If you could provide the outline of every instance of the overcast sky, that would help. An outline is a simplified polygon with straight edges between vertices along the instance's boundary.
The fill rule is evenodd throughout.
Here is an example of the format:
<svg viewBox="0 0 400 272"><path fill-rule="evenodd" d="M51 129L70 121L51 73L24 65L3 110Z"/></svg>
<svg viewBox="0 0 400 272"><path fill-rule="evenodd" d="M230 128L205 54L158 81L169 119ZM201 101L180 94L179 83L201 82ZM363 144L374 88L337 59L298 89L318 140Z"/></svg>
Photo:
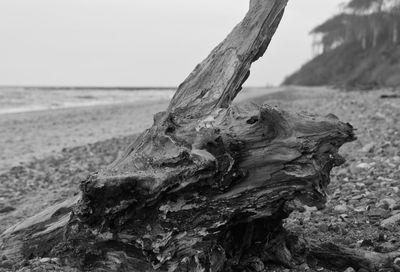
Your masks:
<svg viewBox="0 0 400 272"><path fill-rule="evenodd" d="M248 8L248 0L45 0L0 0L0 85L93 85L116 86L177 86L210 51L214 46L218 44L243 17ZM290 0L285 15L277 32L265 56L252 66L252 74L246 85L263 86L267 84L279 84L285 76L297 69L306 61L311 58L311 38L308 34L311 29L338 11L338 4L344 0Z"/></svg>

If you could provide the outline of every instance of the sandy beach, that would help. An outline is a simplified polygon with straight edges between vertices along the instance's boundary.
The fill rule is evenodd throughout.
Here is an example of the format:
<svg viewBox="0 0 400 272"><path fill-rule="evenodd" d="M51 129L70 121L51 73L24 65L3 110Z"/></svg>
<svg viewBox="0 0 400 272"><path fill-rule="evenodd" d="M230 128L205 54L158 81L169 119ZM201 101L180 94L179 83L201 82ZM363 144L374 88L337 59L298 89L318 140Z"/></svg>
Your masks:
<svg viewBox="0 0 400 272"><path fill-rule="evenodd" d="M325 241L330 241L356 247L359 240L366 239L375 241L379 235L386 235L388 241L395 238L400 226L390 230L382 230L379 226L381 221L400 212L400 206L392 207L385 202L399 203L400 169L400 98L380 99L381 95L390 93L389 89L370 92L343 92L327 88L286 87L275 89L256 89L246 90L237 97L236 103L264 103L297 112L305 111L324 115L332 113L344 121L352 124L357 130L357 140L344 146L341 151L347 161L343 166L334 170L329 190L331 196L324 211L308 210L304 213L295 213L288 219L287 227L305 235ZM79 191L79 184L90 173L98 170L112 162L125 147L135 139L137 134L151 125L153 114L166 108L168 101L154 103L107 105L5 115L0 116L0 147L3 151L1 161L3 171L0 175L0 232L21 220L38 212L46 207L75 194ZM380 247L386 246L384 242L373 242ZM400 240L396 242L390 246L400 246ZM371 225L372 218L377 221Z"/></svg>
<svg viewBox="0 0 400 272"><path fill-rule="evenodd" d="M0 231L19 219L39 211L41 207L51 204L74 193L78 190L79 184L90 172L96 171L113 161L123 149L135 139L136 135L152 125L154 113L165 110L169 102L169 95L160 98L138 102L134 102L128 97L126 102L122 101L96 105L67 107L43 110L22 111L15 113L0 114L0 150L0 208ZM281 92L281 88L247 88L235 99L235 103L242 103L270 93Z"/></svg>
<svg viewBox="0 0 400 272"><path fill-rule="evenodd" d="M149 102L140 104L136 103L130 103L71 108L52 110L27 112L12 114L6 114L0 115L0 147L2 151L0 158L0 172L5 170L10 167L32 160L34 158L41 158L54 152L59 152L64 148L79 146L104 140L115 137L119 137L131 134L135 134L151 125L153 114L165 109L167 105L167 100L157 102Z"/></svg>
<svg viewBox="0 0 400 272"><path fill-rule="evenodd" d="M0 150L0 173L13 166L28 162L34 158L39 159L54 153L60 152L64 148L80 146L112 138L135 134L141 132L152 124L154 114L166 109L172 92L160 91L146 96L145 92L131 91L133 92L111 91L107 95L100 91L78 92L72 91L72 95L66 92L68 97L64 94L54 94L50 91L42 91L40 95L49 102L43 103L30 103L31 111L25 107L19 107L9 108L9 113L0 114ZM238 102L253 98L264 94L279 91L279 88L248 88L236 98ZM37 110L37 108L45 108L52 104L58 98L62 98L70 103L64 103L64 107ZM90 96L98 96L98 101L93 101L89 105L85 99L77 101L79 96ZM51 94L45 97L46 92ZM157 94L158 98L151 97ZM19 96L13 93L14 97ZM12 113L19 110L20 112Z"/></svg>

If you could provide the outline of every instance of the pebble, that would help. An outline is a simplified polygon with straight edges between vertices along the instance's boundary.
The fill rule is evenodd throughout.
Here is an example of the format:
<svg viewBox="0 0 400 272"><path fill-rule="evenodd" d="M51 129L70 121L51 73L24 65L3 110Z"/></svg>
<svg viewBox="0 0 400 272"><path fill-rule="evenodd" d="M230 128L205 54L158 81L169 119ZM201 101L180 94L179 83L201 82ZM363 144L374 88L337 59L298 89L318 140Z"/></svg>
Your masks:
<svg viewBox="0 0 400 272"><path fill-rule="evenodd" d="M357 165L356 168L363 169L370 169L372 166L370 164L366 163L361 163Z"/></svg>
<svg viewBox="0 0 400 272"><path fill-rule="evenodd" d="M385 242L375 247L374 249L376 252L385 253L396 251L398 248L399 247L395 244L390 242Z"/></svg>
<svg viewBox="0 0 400 272"><path fill-rule="evenodd" d="M400 222L400 213L395 215L394 215L386 219L382 220L381 224L379 225L383 228L385 228L392 227Z"/></svg>
<svg viewBox="0 0 400 272"><path fill-rule="evenodd" d="M365 195L357 195L351 198L353 200L360 200L365 197L363 196Z"/></svg>
<svg viewBox="0 0 400 272"><path fill-rule="evenodd" d="M360 247L373 247L374 245L374 243L369 239L364 239L366 240L362 240L362 243L361 241Z"/></svg>
<svg viewBox="0 0 400 272"><path fill-rule="evenodd" d="M368 153L373 152L374 149L376 144L373 142L367 144L359 151L363 153Z"/></svg>
<svg viewBox="0 0 400 272"><path fill-rule="evenodd" d="M46 257L44 258L39 259L39 262L44 263L50 262L51 260L51 258Z"/></svg>
<svg viewBox="0 0 400 272"><path fill-rule="evenodd" d="M382 208L386 210L391 209L389 210L393 210L393 208L397 205L397 201L396 201L393 199L389 198L385 198L383 199L378 203L377 207Z"/></svg>
<svg viewBox="0 0 400 272"><path fill-rule="evenodd" d="M382 233L379 233L377 241L378 239L379 242L383 242L387 241L387 237L388 238L386 234Z"/></svg>
<svg viewBox="0 0 400 272"><path fill-rule="evenodd" d="M349 208L345 205L338 205L334 207L334 210L338 212L346 212L348 209Z"/></svg>
<svg viewBox="0 0 400 272"><path fill-rule="evenodd" d="M13 267L13 262L12 262L9 260L5 260L1 262L0 263L0 268L12 269Z"/></svg>
<svg viewBox="0 0 400 272"><path fill-rule="evenodd" d="M263 272L265 269L264 264L261 260L261 259L255 257L248 261L251 263L249 263L249 267L251 267L252 271L257 272Z"/></svg>
<svg viewBox="0 0 400 272"><path fill-rule="evenodd" d="M350 267L349 267L345 270L343 271L345 272L356 272L354 268Z"/></svg>
<svg viewBox="0 0 400 272"><path fill-rule="evenodd" d="M15 208L10 206L5 206L7 207L0 208L0 214L7 213L14 211L15 211Z"/></svg>
<svg viewBox="0 0 400 272"><path fill-rule="evenodd" d="M319 225L319 231L324 232L328 232L329 230L329 225L325 223L323 223Z"/></svg>

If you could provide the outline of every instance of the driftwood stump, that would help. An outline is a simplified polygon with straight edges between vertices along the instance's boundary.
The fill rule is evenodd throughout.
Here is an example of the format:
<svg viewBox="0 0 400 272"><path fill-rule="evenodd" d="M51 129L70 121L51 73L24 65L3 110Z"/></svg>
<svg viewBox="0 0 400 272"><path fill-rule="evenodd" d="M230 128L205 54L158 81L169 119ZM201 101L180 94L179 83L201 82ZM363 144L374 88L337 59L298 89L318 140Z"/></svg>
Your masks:
<svg viewBox="0 0 400 272"><path fill-rule="evenodd" d="M82 181L80 194L37 215L11 228L0 236L0 254L19 271L29 271L34 269L68 271L240 271L248 269L262 272L263 262L274 261L293 267L318 245L306 251L310 244L286 234L281 222L301 203L322 208L326 200L325 190L330 180L329 175L332 168L344 162L337 151L341 145L354 139L352 126L341 122L333 115L322 117L306 114L290 113L267 105L230 106L249 74L251 64L263 55L282 17L287 0L253 0L245 18L229 35L189 76L179 87L167 110L155 115L153 126L142 134L114 164Z"/></svg>

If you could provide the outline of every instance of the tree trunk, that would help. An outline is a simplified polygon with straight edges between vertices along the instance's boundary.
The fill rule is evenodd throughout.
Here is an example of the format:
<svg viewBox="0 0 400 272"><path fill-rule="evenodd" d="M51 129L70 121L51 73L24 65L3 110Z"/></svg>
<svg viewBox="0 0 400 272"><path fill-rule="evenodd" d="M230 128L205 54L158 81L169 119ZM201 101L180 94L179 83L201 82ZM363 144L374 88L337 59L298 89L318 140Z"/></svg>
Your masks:
<svg viewBox="0 0 400 272"><path fill-rule="evenodd" d="M287 0L252 0L249 11L244 19L229 35L189 76L179 87L167 110L155 115L153 126L147 130L109 167L88 177L81 185L81 193L11 228L0 236L0 255L4 261L0 265L22 271L37 269L62 271L242 271L269 261L277 261L292 267L304 257L296 250L302 246L291 247L281 223L299 203L322 208L326 200L325 190L330 180L329 175L332 168L344 162L337 151L341 145L354 139L353 128L332 115L321 117L315 115L290 113L267 105L230 106L249 74L251 64L263 55L282 17Z"/></svg>

